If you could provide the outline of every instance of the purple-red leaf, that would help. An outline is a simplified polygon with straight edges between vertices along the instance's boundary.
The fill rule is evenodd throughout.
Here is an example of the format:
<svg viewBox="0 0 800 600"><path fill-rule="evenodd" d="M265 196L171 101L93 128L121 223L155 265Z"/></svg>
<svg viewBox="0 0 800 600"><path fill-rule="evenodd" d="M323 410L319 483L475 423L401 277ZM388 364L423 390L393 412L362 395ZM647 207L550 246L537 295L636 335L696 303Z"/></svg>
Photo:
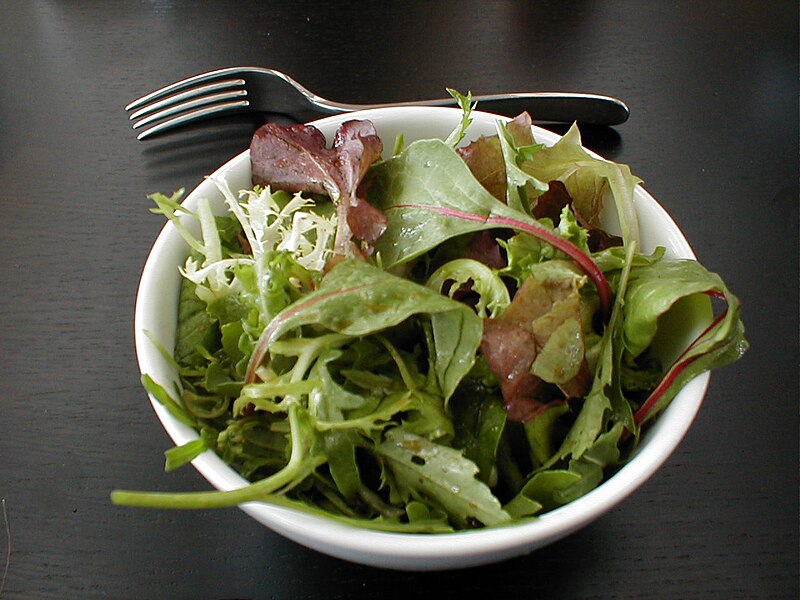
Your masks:
<svg viewBox="0 0 800 600"><path fill-rule="evenodd" d="M269 122L256 131L251 141L250 150L253 183L277 190L325 194L331 198L337 208L338 224L334 250L343 255L350 249L353 236L372 245L386 229L387 217L359 195L358 189L369 167L380 157L383 146L371 122L352 120L342 124L335 134L332 147L328 148L323 134L311 125L283 126Z"/></svg>
<svg viewBox="0 0 800 600"><path fill-rule="evenodd" d="M254 133L250 146L250 155L252 174L252 180L255 185L270 186L276 190L284 190L292 193L303 192L327 194L336 199L340 193L333 163L335 159L335 153L326 147L326 141L322 133L314 127L306 125L283 126L273 123L266 123Z"/></svg>
<svg viewBox="0 0 800 600"><path fill-rule="evenodd" d="M504 399L504 407L511 420L526 422L555 404L560 404L572 397L581 397L587 393L591 377L583 355L574 358L575 373L559 381L551 380L554 385L549 385L532 371L532 366L556 330L568 320L580 320L580 298L574 280L555 278L542 281L530 276L516 293L513 300L499 317L485 320L481 351L490 369L498 379ZM565 355L565 365L570 362Z"/></svg>

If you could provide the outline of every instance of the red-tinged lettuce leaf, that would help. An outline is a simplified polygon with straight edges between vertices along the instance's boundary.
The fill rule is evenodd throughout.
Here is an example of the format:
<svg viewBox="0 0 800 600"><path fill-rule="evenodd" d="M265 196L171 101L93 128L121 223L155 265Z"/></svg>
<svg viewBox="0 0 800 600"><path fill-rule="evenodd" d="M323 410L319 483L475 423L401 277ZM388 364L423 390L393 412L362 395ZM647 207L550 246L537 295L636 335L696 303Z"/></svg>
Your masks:
<svg viewBox="0 0 800 600"><path fill-rule="evenodd" d="M553 406L563 403L567 398L583 396L588 389L590 376L584 355L584 342L581 324L580 297L576 277L541 280L529 276L508 307L498 318L485 320L481 350L491 371L495 374L500 382L505 407L510 419L525 422L529 421ZM561 397L553 398L553 388L546 383L556 385L562 393Z"/></svg>
<svg viewBox="0 0 800 600"><path fill-rule="evenodd" d="M523 112L510 121L506 122L506 130L510 133L515 145L519 148L529 147L535 144L535 142L532 131L533 122L529 113Z"/></svg>
<svg viewBox="0 0 800 600"><path fill-rule="evenodd" d="M498 136L484 136L461 148L456 150L480 184L498 200L505 202L506 194L506 177L504 160Z"/></svg>
<svg viewBox="0 0 800 600"><path fill-rule="evenodd" d="M625 350L633 356L639 355L654 342L662 324L669 322L670 313L681 303L706 295L715 297L725 302L726 307L698 337L688 345L667 370L662 380L635 415L638 425L650 419L663 409L686 382L704 371L733 362L741 357L748 347L740 317L739 299L729 291L719 276L705 269L700 263L690 260L663 260L647 268L633 269L628 289L625 295L623 335Z"/></svg>
<svg viewBox="0 0 800 600"><path fill-rule="evenodd" d="M475 177L494 197L503 202L507 200L507 185L506 162L500 140L498 135L481 137L464 147L456 149ZM532 132L532 122L530 116L526 112L519 115L506 124L506 128L517 148L527 147L534 144Z"/></svg>
<svg viewBox="0 0 800 600"><path fill-rule="evenodd" d="M548 190L541 194L538 198L532 210L533 216L538 219L549 218L555 225L559 222L563 208L572 204L572 199L563 183L557 180L549 182Z"/></svg>
<svg viewBox="0 0 800 600"><path fill-rule="evenodd" d="M385 215L366 201L357 191L370 166L380 157L383 149L382 143L372 123L368 121L353 121L344 122L334 136L333 150L336 155L335 167L338 172L344 198L340 198L337 204L337 211L340 225L337 231L336 248L342 248L349 240L349 234L341 224L346 222L352 235L372 245L386 229L387 220Z"/></svg>
<svg viewBox="0 0 800 600"><path fill-rule="evenodd" d="M497 238L502 236L502 230L493 231L491 230L484 230L478 232L472 236L463 254L463 258L471 259L481 263L493 269L504 269L507 265L507 261L497 240Z"/></svg>
<svg viewBox="0 0 800 600"><path fill-rule="evenodd" d="M486 319L484 323L484 331L480 349L491 371L499 378L504 401L504 407L510 420L525 422L530 420L547 409L548 404L537 399L544 386L544 381L530 373L530 367L537 354L535 340L532 333L513 324L505 323L497 319Z"/></svg>
<svg viewBox="0 0 800 600"><path fill-rule="evenodd" d="M335 160L335 152L327 148L327 143L324 136L317 128L307 125L284 126L274 123L267 123L254 132L250 146L250 155L253 185L270 186L275 190L283 190L294 193L301 192L325 194L336 200L341 192L336 170L333 164Z"/></svg>
<svg viewBox="0 0 800 600"><path fill-rule="evenodd" d="M353 236L370 244L374 243L386 228L386 217L359 195L358 189L369 167L380 157L383 146L371 122L352 120L342 124L335 134L332 147L328 148L323 134L313 126L307 125L282 126L274 123L267 123L256 131L250 144L250 154L253 183L279 190L325 194L329 196L337 208L338 224L335 248L338 253L345 254L351 249L350 241Z"/></svg>

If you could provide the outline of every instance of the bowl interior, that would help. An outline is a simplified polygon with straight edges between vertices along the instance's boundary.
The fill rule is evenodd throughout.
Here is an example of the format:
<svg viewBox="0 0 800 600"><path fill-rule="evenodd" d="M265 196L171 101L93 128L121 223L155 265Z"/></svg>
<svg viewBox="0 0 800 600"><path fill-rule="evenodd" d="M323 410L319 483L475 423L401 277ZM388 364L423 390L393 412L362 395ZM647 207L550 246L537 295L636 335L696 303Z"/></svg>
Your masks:
<svg viewBox="0 0 800 600"><path fill-rule="evenodd" d="M635 456L619 471L587 495L536 520L507 527L437 535L385 533L356 528L284 508L253 502L240 507L256 520L288 538L330 555L368 565L400 569L430 570L466 567L493 562L526 553L571 533L615 506L653 474L675 449L698 412L710 377L704 373L686 385L644 435ZM140 370L169 389L178 381L177 374L153 344L154 340L169 350L174 347L180 277L178 269L184 263L188 249L172 224L167 223L155 242L142 271L135 308L135 344ZM341 122L354 118L372 120L387 149L392 149L396 137L402 133L406 142L424 138L445 138L460 121L461 113L458 109L407 107L328 117L314 123L330 139ZM689 244L668 213L641 186L634 192L644 253L658 246L664 246L669 257L695 258ZM665 356L679 352L711 321L709 302L687 303L680 318L671 320L662 347ZM217 489L226 490L244 486L248 482L210 451L193 460L194 467ZM233 191L250 187L249 152L243 152L218 169L213 176L226 179ZM172 417L154 398L150 398L154 411L176 446L197 438L197 433ZM505 118L476 111L465 143L480 136L495 134L495 120ZM194 208L199 198L208 198L222 211L223 201L215 185L206 179L184 200L187 207ZM553 144L559 136L537 127L533 131L538 143ZM188 219L185 225L197 232L196 224Z"/></svg>

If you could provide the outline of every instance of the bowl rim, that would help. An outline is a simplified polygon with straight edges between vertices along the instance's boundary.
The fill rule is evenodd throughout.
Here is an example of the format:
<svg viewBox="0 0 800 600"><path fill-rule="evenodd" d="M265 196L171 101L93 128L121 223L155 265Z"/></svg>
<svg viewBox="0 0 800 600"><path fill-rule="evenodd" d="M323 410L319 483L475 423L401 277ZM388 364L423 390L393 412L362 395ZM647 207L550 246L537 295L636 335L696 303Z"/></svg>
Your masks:
<svg viewBox="0 0 800 600"><path fill-rule="evenodd" d="M240 508L256 520L289 539L330 555L368 565L403 569L426 570L472 566L500 560L535 549L574 532L613 508L646 482L673 453L690 428L701 406L710 381L710 372L704 372L688 382L654 423L630 460L606 480L582 497L531 520L518 521L507 526L437 534L399 533L366 529L284 507L257 502L243 503ZM153 310L153 294L161 285L160 276L165 267L161 258L178 234L171 222L166 222L160 231L148 254L137 289L134 316L134 335L137 359L141 374L152 372L154 354L151 340L145 332ZM395 107L331 116L309 123L326 132L349 118L398 120L456 119L461 117L461 109L437 107ZM191 463L217 490L233 489L249 483L209 449ZM679 256L696 259L692 249L679 227L658 201L640 185L634 190L638 213L645 204L656 218L669 225ZM209 177L229 177L234 169L249 169L249 149L227 161L186 196L184 203L192 203L216 190ZM177 420L151 395L150 402L167 434L178 445L198 437L197 432ZM562 136L534 125L534 136L549 145ZM474 110L473 119L482 123L509 118ZM656 434L658 444L648 443Z"/></svg>

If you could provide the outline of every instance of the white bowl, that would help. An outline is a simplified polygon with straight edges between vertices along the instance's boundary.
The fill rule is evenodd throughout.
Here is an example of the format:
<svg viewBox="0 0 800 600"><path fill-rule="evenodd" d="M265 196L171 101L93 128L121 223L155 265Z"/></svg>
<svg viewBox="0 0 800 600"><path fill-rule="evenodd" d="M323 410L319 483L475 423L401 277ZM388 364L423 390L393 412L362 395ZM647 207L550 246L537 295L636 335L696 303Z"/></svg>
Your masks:
<svg viewBox="0 0 800 600"><path fill-rule="evenodd" d="M376 567L426 571L468 567L495 562L531 552L580 529L615 506L646 481L668 458L686 434L700 407L710 378L705 372L686 385L643 436L638 450L628 463L592 492L531 522L506 527L445 534L397 534L361 529L289 509L256 502L242 505L240 509L279 534L325 554ZM135 307L135 343L140 370L165 386L177 380L177 375L144 332L148 332L167 348L174 347L180 279L179 270L187 255L187 246L170 222L159 235L144 266ZM403 133L407 143L419 138L446 137L461 119L459 109L408 107L374 110L324 118L314 123L329 139L343 121L355 118L372 120L386 147L391 148L397 135ZM648 252L657 246L665 246L669 257L695 258L688 243L668 213L640 186L634 194L641 229L642 251ZM194 467L217 489L228 490L244 486L248 482L210 451L193 460ZM233 190L251 187L249 154L246 150L218 169L216 176L226 178ZM177 446L198 437L196 432L173 418L154 398L150 397L155 413ZM710 322L710 310L693 313L676 334L680 343L687 343ZM475 112L468 139L494 134L497 115ZM205 180L184 200L186 205L193 208L201 197L223 202L215 184ZM538 142L553 144L559 136L536 127L533 132Z"/></svg>

